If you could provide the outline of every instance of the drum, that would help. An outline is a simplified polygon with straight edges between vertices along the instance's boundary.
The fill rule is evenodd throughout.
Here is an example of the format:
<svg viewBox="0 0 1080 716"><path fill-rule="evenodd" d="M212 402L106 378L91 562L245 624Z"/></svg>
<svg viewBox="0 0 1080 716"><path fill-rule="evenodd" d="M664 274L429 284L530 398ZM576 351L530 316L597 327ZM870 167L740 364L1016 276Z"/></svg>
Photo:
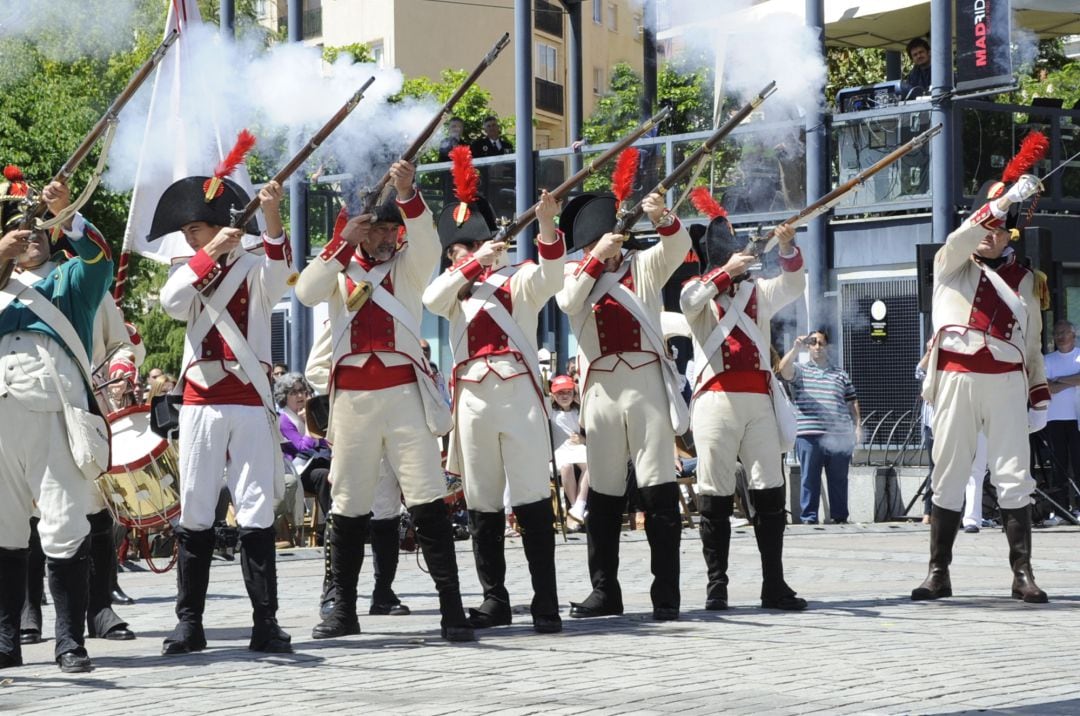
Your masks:
<svg viewBox="0 0 1080 716"><path fill-rule="evenodd" d="M111 431L112 464L109 471L98 478L97 483L109 508L120 524L126 527L147 530L163 527L179 517L180 511L178 461L176 451L169 442L152 431L150 425L150 409L146 406L133 406L109 415L108 420Z"/></svg>

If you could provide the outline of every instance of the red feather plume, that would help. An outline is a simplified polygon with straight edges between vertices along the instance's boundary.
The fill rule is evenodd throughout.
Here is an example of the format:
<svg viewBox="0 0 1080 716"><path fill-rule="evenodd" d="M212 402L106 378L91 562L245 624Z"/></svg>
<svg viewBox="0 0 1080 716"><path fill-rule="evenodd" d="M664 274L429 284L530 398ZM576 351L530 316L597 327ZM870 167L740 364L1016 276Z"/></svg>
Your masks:
<svg viewBox="0 0 1080 716"><path fill-rule="evenodd" d="M449 156L453 163L452 172L456 197L462 202L468 204L473 203L478 198L479 175L472 163L473 158L471 148L467 145L460 145L455 147L449 152Z"/></svg>
<svg viewBox="0 0 1080 716"><path fill-rule="evenodd" d="M612 189L618 203L621 203L629 197L632 192L635 178L639 163L639 150L633 146L622 151L617 159L615 168L612 175Z"/></svg>
<svg viewBox="0 0 1080 716"><path fill-rule="evenodd" d="M715 199L707 187L703 186L698 186L693 189L690 194L690 199L694 207L702 214L709 217L710 220L720 217L726 217L728 214L725 208L720 205Z"/></svg>
<svg viewBox="0 0 1080 716"><path fill-rule="evenodd" d="M1002 182L1006 184L1012 184L1022 175L1029 172L1033 166L1044 158L1049 148L1049 141L1043 133L1034 131L1026 135L1021 144L1019 152L1009 161L1002 175Z"/></svg>
<svg viewBox="0 0 1080 716"><path fill-rule="evenodd" d="M246 155L254 145L256 141L255 135L246 129L242 129L238 135L235 145L225 158L215 167L214 176L220 179L229 176L244 159Z"/></svg>
<svg viewBox="0 0 1080 716"><path fill-rule="evenodd" d="M11 164L4 166L3 175L8 181L13 182L24 181L24 176L22 170L18 166Z"/></svg>

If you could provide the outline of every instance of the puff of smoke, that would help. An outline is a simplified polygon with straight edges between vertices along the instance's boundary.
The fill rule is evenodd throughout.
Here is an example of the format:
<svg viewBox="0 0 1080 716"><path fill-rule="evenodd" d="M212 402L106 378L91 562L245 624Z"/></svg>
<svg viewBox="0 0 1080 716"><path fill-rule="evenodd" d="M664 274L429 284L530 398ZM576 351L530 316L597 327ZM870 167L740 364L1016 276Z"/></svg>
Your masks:
<svg viewBox="0 0 1080 716"><path fill-rule="evenodd" d="M52 60L63 62L85 57L105 58L117 51L130 49L133 43L132 21L138 9L138 0L0 0L0 38L22 39L32 41L41 53Z"/></svg>
<svg viewBox="0 0 1080 716"><path fill-rule="evenodd" d="M1037 35L1025 28L1019 26L1016 22L1014 17L1012 24L1009 44L1001 52L1010 51L1014 71L1028 71L1038 58L1039 54L1039 41Z"/></svg>
<svg viewBox="0 0 1080 716"><path fill-rule="evenodd" d="M297 147L310 138L370 76L377 76L361 103L299 171L303 172L331 163L335 172L382 175L386 165L373 166L381 157L401 151L438 109L433 103L403 102L389 105L385 99L400 90L403 76L395 69L381 69L369 64L354 64L346 54L329 66L322 61L320 49L296 44L277 45L265 50L253 36L233 41L222 37L212 25L189 27L179 46L184 81L175 87L171 74L161 75L155 102L169 102L176 110L170 121L147 126L153 82L147 82L121 115L119 129L111 151L105 183L116 191L129 191L143 146L162 148L156 155L144 157L143 171L172 172L176 162L183 161L189 174L209 173L240 128L249 127L259 139L255 152L272 171L286 163Z"/></svg>

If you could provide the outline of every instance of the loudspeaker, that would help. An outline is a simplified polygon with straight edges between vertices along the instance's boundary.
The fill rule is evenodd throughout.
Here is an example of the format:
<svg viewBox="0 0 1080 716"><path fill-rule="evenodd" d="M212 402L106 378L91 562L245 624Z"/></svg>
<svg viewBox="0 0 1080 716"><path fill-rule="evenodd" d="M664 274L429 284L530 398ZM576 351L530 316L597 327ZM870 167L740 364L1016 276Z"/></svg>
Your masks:
<svg viewBox="0 0 1080 716"><path fill-rule="evenodd" d="M933 264L937 251L945 244L937 243L916 244L917 292L920 313L931 313L932 309L933 287Z"/></svg>

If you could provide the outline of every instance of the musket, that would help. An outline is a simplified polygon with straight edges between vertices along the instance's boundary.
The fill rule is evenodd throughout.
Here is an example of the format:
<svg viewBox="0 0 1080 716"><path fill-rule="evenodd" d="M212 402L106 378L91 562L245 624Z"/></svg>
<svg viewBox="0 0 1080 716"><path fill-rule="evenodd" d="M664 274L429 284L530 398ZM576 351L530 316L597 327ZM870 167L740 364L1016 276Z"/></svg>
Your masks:
<svg viewBox="0 0 1080 716"><path fill-rule="evenodd" d="M282 185L348 116L357 106L363 98L365 92L375 80L375 75L368 79L308 141L276 175L271 180ZM261 201L257 193L242 210L232 209L231 227L244 227L261 205Z"/></svg>
<svg viewBox="0 0 1080 716"><path fill-rule="evenodd" d="M510 40L510 34L505 32L469 76L463 81L407 149L400 155L399 160L413 162L416 156L442 123L465 93L494 61ZM390 181L390 173L388 169L381 179L365 196L360 213L372 213Z"/></svg>
<svg viewBox="0 0 1080 716"><path fill-rule="evenodd" d="M776 84L773 80L767 85L753 98L733 115L719 128L696 150L688 156L669 174L658 184L646 194L657 193L664 194L679 181L691 172L696 164L743 121L776 90ZM639 201L636 205L620 214L611 233L628 235L630 230L640 219L644 211L643 202Z"/></svg>
<svg viewBox="0 0 1080 716"><path fill-rule="evenodd" d="M670 115L670 107L665 107L660 111L610 148L596 157L586 166L549 192L556 200L561 200L572 190L614 158L621 152L661 123ZM508 224L500 228L493 241L509 241L535 219L537 204L516 217Z"/></svg>
<svg viewBox="0 0 1080 716"><path fill-rule="evenodd" d="M164 57L170 47L179 36L179 30L173 30L154 51L146 61L136 72L123 90L115 99L54 177L51 181L66 183L85 159L94 145L117 119L124 107ZM24 212L19 228L25 230L35 229L38 220L44 216L48 209L40 194L34 204ZM0 289L7 285L14 267L14 261L9 261L0 266Z"/></svg>
<svg viewBox="0 0 1080 716"><path fill-rule="evenodd" d="M889 154L848 181L839 186L782 223L794 228L800 226L825 213L838 203L842 197L858 187L870 177L897 161L910 152L923 146L942 130L942 125L938 124L930 128ZM774 228L762 237L753 237L742 252L755 256L760 256L773 248L777 242Z"/></svg>

